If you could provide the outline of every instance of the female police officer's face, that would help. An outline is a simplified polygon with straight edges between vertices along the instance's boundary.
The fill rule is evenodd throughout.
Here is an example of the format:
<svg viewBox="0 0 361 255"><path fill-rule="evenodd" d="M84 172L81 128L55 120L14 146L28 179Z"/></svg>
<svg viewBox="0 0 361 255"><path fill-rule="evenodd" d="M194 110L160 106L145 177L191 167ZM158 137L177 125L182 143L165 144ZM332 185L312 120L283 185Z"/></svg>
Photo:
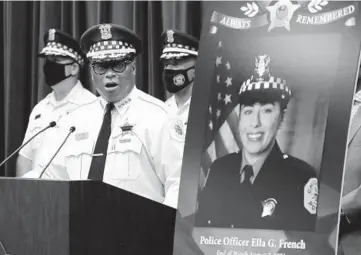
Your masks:
<svg viewBox="0 0 361 255"><path fill-rule="evenodd" d="M117 102L121 100L126 97L134 86L135 76L134 72L135 68L134 63L128 63L121 61L109 61L111 62L93 63L92 66L92 75L97 91L109 102Z"/></svg>
<svg viewBox="0 0 361 255"><path fill-rule="evenodd" d="M274 103L262 104L257 103L251 106L241 106L239 124L239 130L240 136L242 143L245 152L254 155L258 155L265 151L272 146L276 138L277 132L281 123L282 117L279 101Z"/></svg>

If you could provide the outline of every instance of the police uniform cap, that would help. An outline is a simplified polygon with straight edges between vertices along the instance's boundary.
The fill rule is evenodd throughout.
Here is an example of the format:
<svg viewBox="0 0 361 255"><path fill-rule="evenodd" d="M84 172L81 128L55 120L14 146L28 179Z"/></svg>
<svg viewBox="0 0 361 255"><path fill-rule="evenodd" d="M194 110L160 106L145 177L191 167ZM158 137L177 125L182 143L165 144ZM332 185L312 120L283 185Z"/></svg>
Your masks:
<svg viewBox="0 0 361 255"><path fill-rule="evenodd" d="M256 102L258 102L263 104L276 101L280 102L282 109L285 109L291 97L291 89L287 85L286 80L279 77L275 77L271 75L270 70L270 64L271 58L267 55L261 55L256 57L255 62L255 67L253 75L248 79L242 83L239 93L239 101L241 105L251 105Z"/></svg>
<svg viewBox="0 0 361 255"><path fill-rule="evenodd" d="M52 28L47 31L44 35L44 47L39 54L40 57L53 56L58 56L69 57L77 62L78 64L83 65L85 60L85 56L82 51L77 41L72 37L68 34L57 29Z"/></svg>
<svg viewBox="0 0 361 255"><path fill-rule="evenodd" d="M160 59L162 60L173 59L178 59L195 56L196 57L198 56L198 52L199 40L193 36L189 34L175 30L166 30L161 34L162 42L163 47L162 52Z"/></svg>
<svg viewBox="0 0 361 255"><path fill-rule="evenodd" d="M81 37L80 42L82 48L86 54L86 57L92 62L117 61L127 59L133 59L142 52L142 48L141 41L138 35L131 30L125 27L119 25L113 24L99 24L92 27L85 31Z"/></svg>

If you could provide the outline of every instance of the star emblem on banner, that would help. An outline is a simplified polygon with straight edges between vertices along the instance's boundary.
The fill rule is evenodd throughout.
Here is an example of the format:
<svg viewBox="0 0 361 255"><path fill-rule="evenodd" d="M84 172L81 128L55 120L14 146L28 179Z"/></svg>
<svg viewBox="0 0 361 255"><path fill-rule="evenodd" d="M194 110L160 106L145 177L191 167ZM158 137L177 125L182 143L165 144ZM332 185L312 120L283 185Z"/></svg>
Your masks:
<svg viewBox="0 0 361 255"><path fill-rule="evenodd" d="M292 18L294 13L300 6L300 4L294 4L289 0L279 0L276 4L272 6L268 6L267 8L270 13L270 21L271 23L268 29L268 31L270 31L276 27L285 27L289 32L290 30L290 22Z"/></svg>

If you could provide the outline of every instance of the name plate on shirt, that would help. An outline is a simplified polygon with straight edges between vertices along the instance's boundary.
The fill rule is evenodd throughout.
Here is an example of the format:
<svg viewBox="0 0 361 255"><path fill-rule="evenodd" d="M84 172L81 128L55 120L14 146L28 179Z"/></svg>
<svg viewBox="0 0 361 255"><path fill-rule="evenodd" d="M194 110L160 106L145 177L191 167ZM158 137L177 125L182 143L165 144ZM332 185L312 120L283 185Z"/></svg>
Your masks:
<svg viewBox="0 0 361 255"><path fill-rule="evenodd" d="M88 139L89 135L89 133L87 132L83 132L85 133L81 133L75 134L75 140L78 141L84 140Z"/></svg>
<svg viewBox="0 0 361 255"><path fill-rule="evenodd" d="M131 138L127 138L123 139L119 139L119 143L126 143L131 142Z"/></svg>

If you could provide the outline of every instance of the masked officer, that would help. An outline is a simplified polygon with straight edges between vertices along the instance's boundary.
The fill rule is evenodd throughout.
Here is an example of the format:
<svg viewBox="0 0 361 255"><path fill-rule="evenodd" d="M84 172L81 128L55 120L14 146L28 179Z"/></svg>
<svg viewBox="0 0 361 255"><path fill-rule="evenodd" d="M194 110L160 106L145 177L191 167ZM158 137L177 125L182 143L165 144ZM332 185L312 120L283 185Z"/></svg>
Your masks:
<svg viewBox="0 0 361 255"><path fill-rule="evenodd" d="M174 30L167 30L162 33L161 38L163 43L162 48L162 53L160 59L164 65L163 74L163 82L167 91L173 94L166 102L168 109L168 117L166 122L163 143L159 145L163 151L162 161L166 167L173 168L177 168L181 169L182 165L183 153L188 117L192 91L195 78L195 68L198 52L198 39L186 33Z"/></svg>
<svg viewBox="0 0 361 255"><path fill-rule="evenodd" d="M305 231L313 231L315 226L318 191L318 181L316 177L316 170L306 162L286 154L281 151L276 140L276 136L284 117L291 94L290 90L283 79L271 76L269 71L270 57L266 55L256 57L256 67L253 76L242 84L240 91L240 114L238 126L239 135L242 143L242 150L237 153L232 153L213 161L204 189L200 192L196 222L196 226L213 227L294 230Z"/></svg>
<svg viewBox="0 0 361 255"><path fill-rule="evenodd" d="M82 52L78 42L69 35L56 29L49 29L44 36L44 44L45 46L39 54L40 57L45 58L45 63L43 67L43 71L46 84L51 87L53 91L49 94L34 107L29 117L29 121L24 140L25 141L44 128L51 122L55 121L58 125L46 131L38 136L20 150L17 162L17 175L22 175L33 169L44 167L54 154L57 148L55 141L59 136L60 132L59 124L67 113L72 112L80 106L96 100L96 96L84 88L79 79L79 73L84 64L85 56Z"/></svg>
<svg viewBox="0 0 361 255"><path fill-rule="evenodd" d="M162 54L160 58L164 64L163 77L163 81L167 91L174 94L166 101L166 105L175 113L175 115L185 122L187 122L190 103L194 79L195 79L195 70L196 60L198 53L198 39L188 34L174 30L168 30L162 33L163 49Z"/></svg>
<svg viewBox="0 0 361 255"><path fill-rule="evenodd" d="M96 101L83 107L69 116L67 126L74 126L76 130L64 147L61 158L65 159L54 163L47 171L46 178L58 175L54 172L67 172L69 179L74 180L90 179L95 180L101 180L109 184L169 206L176 207L178 195L180 173L180 169L165 169L161 162L158 145L162 139L162 129L167 113L165 103L137 89L135 85L135 57L141 53L141 42L138 36L132 31L124 27L113 24L99 24L88 29L81 37L81 44L91 65L91 73L93 81L100 96Z"/></svg>

